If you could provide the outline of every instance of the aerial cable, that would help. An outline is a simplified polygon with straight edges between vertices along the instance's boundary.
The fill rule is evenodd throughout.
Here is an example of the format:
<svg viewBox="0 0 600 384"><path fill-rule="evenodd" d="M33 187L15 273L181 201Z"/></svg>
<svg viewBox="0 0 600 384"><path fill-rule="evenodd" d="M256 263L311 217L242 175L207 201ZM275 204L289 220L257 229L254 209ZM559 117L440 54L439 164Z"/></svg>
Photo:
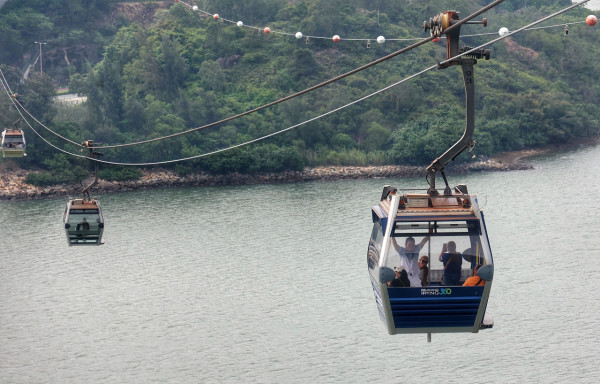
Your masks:
<svg viewBox="0 0 600 384"><path fill-rule="evenodd" d="M527 30L536 25L550 19L555 17L572 9L576 7L584 4L590 1L590 0L581 1L545 17L536 21L525 26L509 32L499 37L481 45L477 47L470 49L458 56L467 55L480 49L487 46L511 36L514 34ZM450 62L456 58L451 58L440 62L438 65L442 65Z"/></svg>
<svg viewBox="0 0 600 384"><path fill-rule="evenodd" d="M0 68L0 74L2 78L3 88L4 86L8 93L11 99L13 104L21 116L24 116L19 112L19 107L24 111L35 121L41 126L53 134L62 139L70 143L80 147L84 145L73 141L57 133L42 123L25 108L19 101L12 97L10 95L14 93L12 91L10 88L2 70Z"/></svg>
<svg viewBox="0 0 600 384"><path fill-rule="evenodd" d="M298 124L244 143L241 143L230 147L199 155L167 161L143 163L123 163L107 161L96 159L91 159L89 157L71 153L55 146L43 138L29 123L24 117L20 111L19 112L28 125L41 139L52 147L64 153L76 157L113 165L134 166L157 165L166 164L195 159L223 152L244 146L276 135L298 127L326 116L371 97L382 92L438 67L440 65L456 59L506 38L563 13L577 6L587 3L590 0L584 0L551 15L502 36L498 38L462 53L423 70L411 76L352 102ZM10 99L10 90L3 83L3 87ZM446 29L445 32L449 31L459 24L458 23Z"/></svg>
<svg viewBox="0 0 600 384"><path fill-rule="evenodd" d="M11 96L11 92L7 82L5 81L0 81L2 84L2 86L5 91L7 95L12 101L22 119L27 125L40 139L53 148L61 152L72 156L86 159L90 159L89 157L69 152L60 148L53 144L48 141L35 130L23 114ZM83 146L81 143L76 145ZM1 77L4 77L3 73ZM0 73L2 72L0 68Z"/></svg>
<svg viewBox="0 0 600 384"><path fill-rule="evenodd" d="M254 26L246 25L241 21L235 21L221 17L218 13L212 14L204 10L199 9L199 7L194 5L194 6L182 1L176 1L195 11L211 17L217 20L237 25L239 27L243 27L261 32L276 34L287 36L293 36L299 39L305 38L308 39L319 39L332 40L332 37L305 35L300 32L292 33L275 30L268 28L262 28ZM339 37L333 41L335 42L342 41L357 41L368 42L375 41L380 44L381 44L387 41L418 41L422 38L387 38L383 36L379 36L376 38L343 38ZM564 27L570 25L582 23L587 21L579 21L556 25L539 27L532 29L543 29L557 27ZM474 37L492 35L496 34L496 32L492 32L490 33L483 33L467 35L461 35L461 37ZM446 38L443 36L439 38Z"/></svg>
<svg viewBox="0 0 600 384"><path fill-rule="evenodd" d="M201 158L242 147L280 134L317 120L351 106L385 91L423 74L433 69L438 68L436 64L386 87L344 105L312 118L297 124L243 143L238 144L225 148L202 154L188 157L170 160L154 162L136 163L127 163L110 161L90 158L85 156L74 154L56 147L47 141L34 130L28 122L27 123L30 128L44 141L48 144L64 153L81 158L85 158L97 162L111 165L128 166L148 166L163 165ZM453 58L454 59L459 58L467 53L463 53ZM101 148L99 147L92 147L95 149Z"/></svg>
<svg viewBox="0 0 600 384"><path fill-rule="evenodd" d="M409 46L345 73L318 84L282 98L247 111L206 125L177 133L161 137L130 143L114 145L108 145L93 147L98 149L115 148L125 147L149 143L176 137L194 132L221 124L259 111L278 104L315 90L322 87L359 72L411 50L434 39L434 36L431 36ZM449 32L454 29L459 27L472 19L503 2L505 0L497 0L492 3L484 7L454 24L445 30Z"/></svg>
<svg viewBox="0 0 600 384"><path fill-rule="evenodd" d="M238 144L225 148L202 154L188 157L171 160L155 162L137 163L127 163L102 160L69 152L58 147L49 142L36 131L19 110L19 113L31 130L47 144L63 153L76 157L91 160L97 162L111 165L130 166L147 166L162 165L196 159L220 153L231 150L257 142L274 136L296 128L324 117L367 99L414 78L428 71L437 67L437 64L431 67L410 76L402 80L349 103L310 119L289 127L246 142ZM10 98L10 90L3 82L3 87ZM465 54L462 54L455 57L457 58ZM100 147L94 147L95 150Z"/></svg>
<svg viewBox="0 0 600 384"><path fill-rule="evenodd" d="M320 115L286 128L243 143L237 144L229 147L206 153L189 157L165 161L141 163L129 163L115 162L89 158L84 156L73 154L72 155L101 163L112 165L129 166L145 166L162 165L190 160L201 158L242 147L274 136L296 128L329 115L381 93L434 69L445 63L452 61L488 46L498 41L505 39L512 35L523 31L542 22L566 12L574 7L585 3L590 0L585 0L580 3L573 5L509 33L443 61L424 69L423 70L377 91ZM444 31L449 31L449 27ZM68 152L60 150L65 153L69 153Z"/></svg>
<svg viewBox="0 0 600 384"><path fill-rule="evenodd" d="M316 120L364 100L409 80L433 69L438 68L438 65L451 61L487 46L549 19L565 12L579 5L584 4L590 0L584 0L551 15L502 36L489 42L467 51L423 70L409 77L345 105L323 114L315 117L303 122L276 132L272 133L250 141L212 152L194 156L172 160L159 162L139 163L125 163L113 162L96 159L91 160L103 163L115 165L132 166L159 165L172 163L200 158L238 148L279 134ZM89 159L88 157L68 152L57 147L50 143L37 133L19 111L19 113L24 119L28 125L41 139L54 148L62 152L76 157ZM446 29L445 32L458 25L458 23ZM2 84L9 97L10 97L9 90Z"/></svg>
<svg viewBox="0 0 600 384"><path fill-rule="evenodd" d="M419 43L381 58L364 66L317 85L276 101L246 112L241 114L206 125L188 130L175 134L143 141L123 144L110 146L96 146L97 149L104 148L110 148L132 146L167 139L177 136L186 134L223 123L235 119L271 106L316 89L362 70L405 52L422 44L430 40L435 40L431 38L424 39ZM22 109L41 126L55 135L74 145L82 147L84 145L70 140L53 131L38 120L24 107L19 104ZM486 11L492 7L500 3L502 1L493 3L474 14L460 21L464 22ZM588 21L585 21L532 28L527 28L524 30L529 30L542 29L581 23ZM462 37L467 37L491 35L495 35L496 32L471 35L462 35ZM505 28L504 34L509 30ZM450 31L452 27L446 29ZM585 2L574 5L576 6ZM440 37L445 39L445 36ZM188 4L181 2L188 6ZM587 25L594 25L589 23ZM201 11L207 14L207 12Z"/></svg>
<svg viewBox="0 0 600 384"><path fill-rule="evenodd" d="M439 66L481 49L506 38L559 15L577 6L584 4L590 0L585 0L570 6L562 10L506 34L479 46L468 50L453 57L431 66L421 71L399 81L363 97L327 112L297 124L252 140L215 151L199 155L173 160L159 162L145 163L118 163L99 160L95 160L104 163L126 166L145 165L159 165L195 159L220 153L254 143L277 135L314 121L329 115L374 96L434 69L438 68ZM443 31L446 33L453 27L449 27Z"/></svg>
<svg viewBox="0 0 600 384"><path fill-rule="evenodd" d="M349 41L367 41L374 40L381 44L386 41L418 41L423 38L385 38L382 36L375 38L339 38L336 40L331 37L309 35L305 35L301 32L292 33L276 30L272 30L268 27L263 28L244 24L242 20L236 21L221 17L218 13L212 14L204 10L199 9L197 6L193 6L183 1L176 1L190 8L194 11L198 12L211 17L215 19L237 25L239 27L243 27L261 32L277 34L287 36L293 36L297 39L317 39L334 40L335 43L342 40Z"/></svg>
<svg viewBox="0 0 600 384"><path fill-rule="evenodd" d="M550 28L560 27L564 27L568 25L573 25L577 24L586 23L585 19L584 21L571 22L552 25L547 26L543 26L532 28L527 28L522 31L529 31L545 29ZM487 33L476 34L466 35L462 35L461 33L461 38L466 37L472 37L485 36L494 35L500 32L489 32ZM444 37L441 38L445 38L445 35Z"/></svg>

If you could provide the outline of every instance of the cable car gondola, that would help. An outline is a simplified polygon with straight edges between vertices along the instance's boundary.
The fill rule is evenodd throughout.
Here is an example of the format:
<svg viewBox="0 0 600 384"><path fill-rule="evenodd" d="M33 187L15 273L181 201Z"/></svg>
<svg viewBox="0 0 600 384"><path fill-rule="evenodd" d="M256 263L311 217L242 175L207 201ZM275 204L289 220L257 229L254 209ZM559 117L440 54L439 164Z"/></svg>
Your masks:
<svg viewBox="0 0 600 384"><path fill-rule="evenodd" d="M67 202L63 220L65 230L69 246L94 245L99 245L103 244L102 238L104 227L104 221L101 208L99 202L95 199L71 199Z"/></svg>
<svg viewBox="0 0 600 384"><path fill-rule="evenodd" d="M26 144L25 138L23 130L17 129L5 129L2 133L1 147L3 154L3 158L11 158L22 157L27 156L25 152Z"/></svg>
<svg viewBox="0 0 600 384"><path fill-rule="evenodd" d="M484 317L493 277L493 262L483 214L479 208L476 196L467 193L466 186L458 186L452 195L432 196L427 193L418 194L400 193L397 188L385 186L380 203L372 208L373 228L368 250L368 265L372 285L380 315L390 334L413 333L477 332L492 325ZM448 242L454 242L460 259L460 283L450 286L443 283L444 265L439 260L440 253ZM395 278L394 268L401 266L410 274L411 287L401 288L389 285ZM419 269L415 267L417 259L427 255L429 272L427 285L423 288L418 278ZM465 280L473 275L475 267L481 265L477 273L484 285L462 286ZM411 244L423 244L422 248L410 255L408 249Z"/></svg>
<svg viewBox="0 0 600 384"><path fill-rule="evenodd" d="M101 207L99 201L95 198L91 198L88 191L98 183L98 162L94 160L94 181L82 191L83 198L79 199L70 199L67 203L63 218L63 222L69 246L101 245L104 244L102 237L104 229L104 220ZM88 157L91 159L95 159L102 155L101 153L94 151L94 145L92 140L88 140L83 143L84 147L88 148L89 152Z"/></svg>
<svg viewBox="0 0 600 384"><path fill-rule="evenodd" d="M470 332L476 333L481 329L493 327L493 321L486 311L494 273L494 266L483 214L480 209L476 195L469 194L464 184L451 189L443 169L467 148L470 152L476 143L472 140L474 129L474 85L473 70L478 58L489 59L489 50L458 49L460 24L448 32L444 32L459 20L457 11L449 11L438 15L423 25L425 30L430 29L432 36L439 37L442 33L446 34L448 59L459 56L462 51L470 54L448 61L438 68L446 68L453 65L461 65L466 95L466 127L462 138L427 167L429 188L425 193L401 193L397 187L385 186L378 205L372 208L373 227L368 248L367 261L371 282L380 316L390 334L415 333L427 333L429 342L433 333ZM444 177L445 189L441 195L435 187L435 177L438 172ZM464 282L473 275L477 277L475 286L463 286ZM421 270L428 270L427 280L420 278ZM423 256L427 256L427 262L418 263ZM407 288L406 277L410 283Z"/></svg>

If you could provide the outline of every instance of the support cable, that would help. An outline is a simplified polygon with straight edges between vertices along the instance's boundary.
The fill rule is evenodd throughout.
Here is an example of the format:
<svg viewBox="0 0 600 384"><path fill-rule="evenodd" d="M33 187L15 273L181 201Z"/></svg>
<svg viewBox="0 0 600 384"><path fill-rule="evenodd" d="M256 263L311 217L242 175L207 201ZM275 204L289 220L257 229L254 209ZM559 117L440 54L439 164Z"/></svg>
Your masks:
<svg viewBox="0 0 600 384"><path fill-rule="evenodd" d="M107 145L96 147L100 149L125 147L149 143L180 136L218 125L259 111L278 104L315 90L322 87L364 70L399 55L407 52L434 39L435 37L431 36L393 53L380 58L362 66L318 84L298 92L239 114L199 127L191 129L181 132L161 137L130 143L114 145ZM447 29L447 32L459 27L472 19L503 2L505 0L497 0L489 5L484 7L456 23Z"/></svg>
<svg viewBox="0 0 600 384"><path fill-rule="evenodd" d="M293 129L303 125L334 113L378 94L423 74L431 70L438 68L439 65L452 61L504 39L554 17L566 12L575 7L586 3L590 0L584 0L566 8L513 31L505 35L478 46L423 70L377 91L320 115L292 126L252 140L215 151L189 157L165 161L140 163L129 163L115 162L96 159L90 159L89 157L71 153L55 146L42 137L31 125L18 108L17 109L30 128L45 142L52 147L66 154L76 157L88 159L97 162L106 164L126 166L143 166L160 165L173 163L205 157L234 149L257 142ZM1 84L16 108L16 103L10 96L10 89L5 81ZM448 32L458 26L458 23L444 30ZM462 19L463 22L468 19Z"/></svg>
<svg viewBox="0 0 600 384"><path fill-rule="evenodd" d="M5 91L7 95L11 100L17 111L23 120L27 125L40 139L53 148L61 152L69 155L75 157L89 159L87 156L79 155L62 149L53 144L48 141L35 130L30 123L25 117L19 108L20 104L18 104L11 95L11 90L6 81L0 81L2 83L2 87ZM81 143L76 145L84 147ZM0 73L4 77L1 68Z"/></svg>
<svg viewBox="0 0 600 384"><path fill-rule="evenodd" d="M417 43L348 72L304 90L275 101L237 115L199 127L191 129L170 135L136 142L114 145L96 146L97 149L126 147L148 143L163 140L190 133L221 124L261 110L280 103L309 92L375 65L380 63L400 54L404 53L425 43L433 39L435 37L429 37ZM500 0L493 3L483 8L452 26L444 30L448 32L493 7L504 0ZM82 147L82 144L73 141L62 136L46 126L37 119L17 101L18 105L33 119L44 128L62 139L76 146ZM523 30L532 30L549 28L573 24L584 23L585 21L576 22L531 28L526 28ZM462 35L462 37L469 37L491 35L495 35L496 32L471 35ZM573 5L574 7L588 2L587 0ZM1 77L5 78L3 72ZM205 13L209 15L207 12L201 11ZM440 37L445 39L445 36ZM188 4L181 2L188 6Z"/></svg>
<svg viewBox="0 0 600 384"><path fill-rule="evenodd" d="M19 108L19 107L36 122L41 126L56 136L68 142L77 146L82 146L82 144L71 140L57 133L51 129L41 122L34 116L17 100L12 103L19 112ZM0 81L8 87L9 97L14 94L10 88L2 70L0 68L0 73L1 77ZM15 99L12 96L11 99ZM23 116L20 112L21 116Z"/></svg>
<svg viewBox="0 0 600 384"><path fill-rule="evenodd" d="M217 20L220 21L229 23L245 28L254 30L259 32L264 31L264 28L244 24L240 21L236 21L222 17L218 14L213 14L187 3L183 1L177 1L186 6L194 11L213 18L217 15ZM304 38L311 39L331 40L333 37L322 36L306 35L302 34L301 37L297 37L295 33L281 31L274 29L270 29L269 34L277 34L285 36L292 36L298 39ZM340 41L360 41L362 42L377 41L377 38L342 38L341 36ZM585 23L585 21L581 21L579 22L563 23L558 25L539 27L533 29L542 29L556 27L563 27L574 24ZM422 39L420 38L385 38L385 42L396 41L417 41ZM496 32L492 32L490 33L485 33L466 35L462 35L462 37L473 37L491 35L498 33ZM443 35L439 38L445 38Z"/></svg>

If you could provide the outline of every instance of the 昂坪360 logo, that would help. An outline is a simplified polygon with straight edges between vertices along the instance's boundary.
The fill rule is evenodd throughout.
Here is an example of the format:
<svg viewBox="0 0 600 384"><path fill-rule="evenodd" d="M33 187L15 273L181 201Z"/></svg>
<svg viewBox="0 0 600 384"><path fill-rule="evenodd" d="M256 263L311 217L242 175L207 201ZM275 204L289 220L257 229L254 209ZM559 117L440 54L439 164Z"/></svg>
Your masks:
<svg viewBox="0 0 600 384"><path fill-rule="evenodd" d="M452 289L450 288L440 288L439 290L434 288L425 288L421 289L421 295L425 296L438 295L451 295L452 293Z"/></svg>

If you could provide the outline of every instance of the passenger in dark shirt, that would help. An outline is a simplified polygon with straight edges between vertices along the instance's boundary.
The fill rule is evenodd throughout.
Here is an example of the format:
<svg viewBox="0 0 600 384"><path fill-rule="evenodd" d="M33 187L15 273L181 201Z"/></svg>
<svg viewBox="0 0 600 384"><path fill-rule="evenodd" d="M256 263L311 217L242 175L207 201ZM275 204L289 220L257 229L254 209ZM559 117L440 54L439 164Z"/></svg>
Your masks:
<svg viewBox="0 0 600 384"><path fill-rule="evenodd" d="M419 278L421 281L422 286L424 287L428 285L428 276L429 272L428 261L428 257L426 256L422 256L419 261L419 267L420 271L419 274Z"/></svg>
<svg viewBox="0 0 600 384"><path fill-rule="evenodd" d="M399 265L393 268L396 275L395 279L390 282L390 286L395 287L410 287L410 280L408 279L408 275L405 269L402 265Z"/></svg>
<svg viewBox="0 0 600 384"><path fill-rule="evenodd" d="M88 223L86 218L83 218L82 222L81 222L77 225L76 230L81 230L88 231L90 228L90 224Z"/></svg>
<svg viewBox="0 0 600 384"><path fill-rule="evenodd" d="M447 243L443 244L443 248L441 254L440 252L439 261L443 263L444 267L443 274L443 284L449 286L460 285L462 262L462 258L460 253L456 252L456 244L454 241L450 241Z"/></svg>

